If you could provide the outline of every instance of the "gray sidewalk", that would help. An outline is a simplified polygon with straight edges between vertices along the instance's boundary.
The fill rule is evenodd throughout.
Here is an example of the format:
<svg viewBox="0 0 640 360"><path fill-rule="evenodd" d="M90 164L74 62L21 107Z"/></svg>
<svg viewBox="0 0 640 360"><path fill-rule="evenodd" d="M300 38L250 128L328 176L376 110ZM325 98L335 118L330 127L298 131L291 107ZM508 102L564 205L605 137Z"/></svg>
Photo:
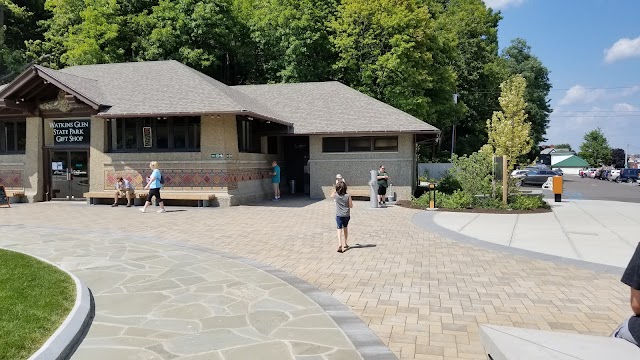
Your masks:
<svg viewBox="0 0 640 360"><path fill-rule="evenodd" d="M625 268L640 238L640 204L595 200L567 200L560 203L550 202L553 212L540 214L486 214L439 212L434 215L433 220L438 225L473 238L501 245L562 257Z"/></svg>

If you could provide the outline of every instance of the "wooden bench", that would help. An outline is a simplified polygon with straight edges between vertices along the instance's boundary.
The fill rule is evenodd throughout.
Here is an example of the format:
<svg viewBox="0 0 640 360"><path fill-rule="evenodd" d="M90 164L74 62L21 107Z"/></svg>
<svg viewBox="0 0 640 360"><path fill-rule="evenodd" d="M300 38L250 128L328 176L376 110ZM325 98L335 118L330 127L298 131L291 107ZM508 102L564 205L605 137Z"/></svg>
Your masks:
<svg viewBox="0 0 640 360"><path fill-rule="evenodd" d="M640 359L640 348L633 344L623 339L608 337L554 332L493 325L486 324L480 326L480 338L489 359L496 360L576 359L591 360L614 359Z"/></svg>
<svg viewBox="0 0 640 360"><path fill-rule="evenodd" d="M182 191L168 191L161 191L161 196L163 200L174 200L197 201L198 207L209 207L216 198L215 194L204 192ZM88 192L83 194L89 204L94 205L98 203L97 199L113 199L115 194L115 190L109 191ZM133 198L135 206L143 205L149 191L136 191Z"/></svg>
<svg viewBox="0 0 640 360"><path fill-rule="evenodd" d="M16 188L13 189L5 188L5 191L6 195L11 203L18 203L23 201L26 195L24 189L20 189Z"/></svg>

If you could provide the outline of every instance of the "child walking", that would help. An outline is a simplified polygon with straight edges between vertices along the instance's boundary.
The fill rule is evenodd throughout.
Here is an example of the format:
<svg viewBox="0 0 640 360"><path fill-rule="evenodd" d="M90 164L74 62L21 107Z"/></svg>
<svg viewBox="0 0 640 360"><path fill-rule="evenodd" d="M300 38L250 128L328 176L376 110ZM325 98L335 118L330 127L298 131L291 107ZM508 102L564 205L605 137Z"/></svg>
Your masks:
<svg viewBox="0 0 640 360"><path fill-rule="evenodd" d="M336 210L337 235L339 246L337 252L342 253L350 247L347 243L348 239L348 225L350 218L350 210L353 206L352 200L350 196L347 192L347 187L346 183L342 181L338 181L335 186L335 190L331 196L335 198ZM341 233L344 232L344 242L342 239Z"/></svg>

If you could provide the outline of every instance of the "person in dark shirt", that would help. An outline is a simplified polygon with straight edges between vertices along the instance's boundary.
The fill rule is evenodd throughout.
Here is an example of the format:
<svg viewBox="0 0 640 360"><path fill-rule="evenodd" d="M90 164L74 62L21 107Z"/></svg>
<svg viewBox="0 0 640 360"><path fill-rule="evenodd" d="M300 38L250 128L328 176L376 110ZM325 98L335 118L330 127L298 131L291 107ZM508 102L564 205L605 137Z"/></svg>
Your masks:
<svg viewBox="0 0 640 360"><path fill-rule="evenodd" d="M639 243L621 279L622 282L630 287L630 305L634 315L627 319L613 332L612 336L626 340L638 346L640 343L640 245Z"/></svg>

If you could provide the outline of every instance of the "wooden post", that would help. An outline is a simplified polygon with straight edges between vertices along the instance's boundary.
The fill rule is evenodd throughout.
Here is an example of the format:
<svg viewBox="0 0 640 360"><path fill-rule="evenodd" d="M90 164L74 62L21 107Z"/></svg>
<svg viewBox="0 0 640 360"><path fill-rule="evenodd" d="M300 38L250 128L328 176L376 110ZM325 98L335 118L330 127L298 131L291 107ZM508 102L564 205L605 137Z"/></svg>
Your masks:
<svg viewBox="0 0 640 360"><path fill-rule="evenodd" d="M506 208L507 204L508 190L508 184L509 180L508 175L509 177L507 165L508 160L506 156L503 156L503 185L503 204Z"/></svg>

